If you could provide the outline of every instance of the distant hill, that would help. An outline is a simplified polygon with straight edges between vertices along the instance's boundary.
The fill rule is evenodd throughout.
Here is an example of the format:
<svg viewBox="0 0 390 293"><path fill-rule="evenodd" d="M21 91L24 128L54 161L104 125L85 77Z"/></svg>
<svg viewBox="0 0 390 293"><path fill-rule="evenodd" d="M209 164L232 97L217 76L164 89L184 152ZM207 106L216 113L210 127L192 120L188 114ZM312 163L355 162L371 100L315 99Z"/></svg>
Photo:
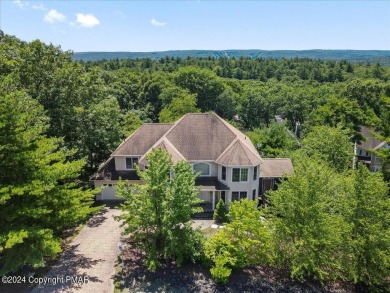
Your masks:
<svg viewBox="0 0 390 293"><path fill-rule="evenodd" d="M253 58L272 58L276 59L287 58L305 58L325 60L345 60L356 63L363 63L367 62L374 63L379 62L380 64L390 66L390 50L298 50L275 50L271 51L261 50L223 50L219 51L207 50L174 50L172 51L148 52L75 52L73 55L74 59L78 60L89 61L116 59L125 59L148 58L155 60L168 56L169 57L179 57L183 59L188 57L197 58L201 58L214 57L219 58L223 57L232 58L246 57Z"/></svg>

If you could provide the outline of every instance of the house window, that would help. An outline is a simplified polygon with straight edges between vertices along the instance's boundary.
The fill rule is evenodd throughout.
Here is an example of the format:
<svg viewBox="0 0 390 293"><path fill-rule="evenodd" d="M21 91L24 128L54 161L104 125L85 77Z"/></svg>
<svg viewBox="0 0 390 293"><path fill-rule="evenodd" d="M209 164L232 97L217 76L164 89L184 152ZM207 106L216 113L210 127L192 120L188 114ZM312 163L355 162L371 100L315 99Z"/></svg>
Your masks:
<svg viewBox="0 0 390 293"><path fill-rule="evenodd" d="M232 181L235 182L247 182L248 180L248 168L233 168L232 175Z"/></svg>
<svg viewBox="0 0 390 293"><path fill-rule="evenodd" d="M221 179L224 181L226 181L226 167L222 166L222 170Z"/></svg>
<svg viewBox="0 0 390 293"><path fill-rule="evenodd" d="M256 165L254 168L253 179L253 181L256 181L258 177L258 168Z"/></svg>
<svg viewBox="0 0 390 293"><path fill-rule="evenodd" d="M222 199L225 204L226 202L226 192L225 191L221 191L221 199Z"/></svg>
<svg viewBox="0 0 390 293"><path fill-rule="evenodd" d="M126 169L133 170L135 169L135 165L138 165L138 158L136 157L128 157L130 158L126 158Z"/></svg>
<svg viewBox="0 0 390 293"><path fill-rule="evenodd" d="M237 201L242 199L246 199L247 197L247 193L246 191L242 191L238 192L239 191L233 191L232 194L232 201Z"/></svg>
<svg viewBox="0 0 390 293"><path fill-rule="evenodd" d="M235 182L239 182L240 180L240 169L238 168L233 168L232 175L232 181Z"/></svg>
<svg viewBox="0 0 390 293"><path fill-rule="evenodd" d="M193 170L196 172L200 172L200 176L210 176L210 164L206 163L195 163L197 164L193 164Z"/></svg>
<svg viewBox="0 0 390 293"><path fill-rule="evenodd" d="M256 200L256 189L254 189L252 193L252 200Z"/></svg>

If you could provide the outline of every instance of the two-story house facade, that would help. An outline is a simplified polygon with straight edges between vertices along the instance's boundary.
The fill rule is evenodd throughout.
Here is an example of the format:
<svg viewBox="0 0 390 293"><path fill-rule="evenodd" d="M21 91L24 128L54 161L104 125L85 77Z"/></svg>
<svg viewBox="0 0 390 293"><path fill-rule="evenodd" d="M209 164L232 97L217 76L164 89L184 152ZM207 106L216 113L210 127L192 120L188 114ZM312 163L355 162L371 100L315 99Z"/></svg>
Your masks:
<svg viewBox="0 0 390 293"><path fill-rule="evenodd" d="M174 123L147 123L143 125L130 136L113 152L111 156L100 168L93 178L95 187L106 186L97 197L98 200L120 200L115 195L115 186L120 178L131 183L142 183L136 173L134 165L138 164L141 170L148 166L147 154L157 148L162 148L171 155L173 162L184 160L192 164L194 171L201 173L196 180L196 185L200 187L199 197L204 201L204 210L214 210L219 199L223 199L228 207L232 201L244 198L256 200L259 193L259 176L261 169L262 159L248 137L214 113L195 114L187 114Z"/></svg>

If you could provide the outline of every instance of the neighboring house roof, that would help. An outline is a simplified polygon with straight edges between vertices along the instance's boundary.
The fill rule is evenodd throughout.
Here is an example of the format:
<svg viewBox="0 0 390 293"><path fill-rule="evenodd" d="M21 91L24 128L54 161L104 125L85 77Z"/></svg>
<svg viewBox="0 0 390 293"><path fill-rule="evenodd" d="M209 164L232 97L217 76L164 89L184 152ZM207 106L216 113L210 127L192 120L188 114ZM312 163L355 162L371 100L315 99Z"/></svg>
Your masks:
<svg viewBox="0 0 390 293"><path fill-rule="evenodd" d="M112 156L123 155L141 155L140 164L147 165L145 155L153 150L153 148L162 148L172 155L174 161L182 160L193 161L217 161L229 166L238 165L245 165L252 166L261 164L261 158L249 138L214 113L198 113L194 114L186 114L174 124L145 124L118 147Z"/></svg>
<svg viewBox="0 0 390 293"><path fill-rule="evenodd" d="M124 180L140 180L140 178L137 174L135 170L131 170L117 171L115 167L115 161L114 157L111 157L100 167L98 171L90 180L119 180L119 178L123 179Z"/></svg>
<svg viewBox="0 0 390 293"><path fill-rule="evenodd" d="M113 152L113 156L127 155L142 156L172 127L173 123L145 123L137 130L131 135Z"/></svg>
<svg viewBox="0 0 390 293"><path fill-rule="evenodd" d="M366 141L362 141L359 145L360 148L366 150L370 150L374 149L375 150L386 145L386 141L378 140L374 135L373 137L372 132L376 132L374 128L369 128L365 126L361 126L361 131L362 135L366 138Z"/></svg>
<svg viewBox="0 0 390 293"><path fill-rule="evenodd" d="M201 186L203 191L208 191L225 190L229 190L229 187L219 181L217 177L198 177L197 179L196 177L195 185L197 186Z"/></svg>
<svg viewBox="0 0 390 293"><path fill-rule="evenodd" d="M294 173L293 166L290 158L269 158L267 159L263 158L263 163L260 168L260 178L264 178L268 177L273 178L278 178L283 177L287 175L291 175Z"/></svg>

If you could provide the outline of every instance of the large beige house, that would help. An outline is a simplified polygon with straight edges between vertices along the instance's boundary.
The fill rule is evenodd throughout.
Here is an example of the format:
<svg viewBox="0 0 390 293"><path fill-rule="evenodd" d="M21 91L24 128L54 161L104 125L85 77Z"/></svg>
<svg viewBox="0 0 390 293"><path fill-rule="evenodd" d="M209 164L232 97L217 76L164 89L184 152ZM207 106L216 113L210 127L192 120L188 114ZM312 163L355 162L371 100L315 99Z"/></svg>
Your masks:
<svg viewBox="0 0 390 293"><path fill-rule="evenodd" d="M245 198L250 199L257 199L260 193L259 186L259 179L262 171L261 166L264 161L248 137L214 113L187 114L174 123L145 123L122 143L112 154L110 158L102 165L97 173L92 179L96 187L106 186L98 196L96 200L117 200L115 193L115 186L120 178L131 183L141 183L135 169L137 163L142 171L147 165L146 155L156 148L162 148L171 155L174 162L185 160L192 164L194 171L200 172L200 176L196 180L196 185L201 187L199 197L204 200L204 210L214 210L219 199L223 199L228 207L231 201Z"/></svg>

